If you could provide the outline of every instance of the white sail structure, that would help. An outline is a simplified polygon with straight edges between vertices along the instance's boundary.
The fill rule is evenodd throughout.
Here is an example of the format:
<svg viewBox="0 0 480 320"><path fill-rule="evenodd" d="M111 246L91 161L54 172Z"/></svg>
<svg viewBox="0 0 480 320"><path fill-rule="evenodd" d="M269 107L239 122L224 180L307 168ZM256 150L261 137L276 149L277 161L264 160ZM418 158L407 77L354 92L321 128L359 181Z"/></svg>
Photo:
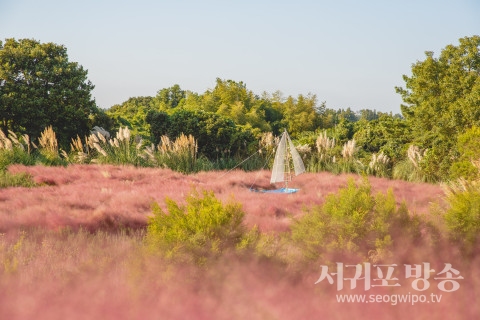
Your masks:
<svg viewBox="0 0 480 320"><path fill-rule="evenodd" d="M293 193L297 189L288 189L288 181L290 181L292 176L292 165L295 176L305 172L305 168L302 160L298 152L292 142L287 132L288 131L284 131L281 138L276 151L272 172L270 183L285 182L285 190L292 190Z"/></svg>

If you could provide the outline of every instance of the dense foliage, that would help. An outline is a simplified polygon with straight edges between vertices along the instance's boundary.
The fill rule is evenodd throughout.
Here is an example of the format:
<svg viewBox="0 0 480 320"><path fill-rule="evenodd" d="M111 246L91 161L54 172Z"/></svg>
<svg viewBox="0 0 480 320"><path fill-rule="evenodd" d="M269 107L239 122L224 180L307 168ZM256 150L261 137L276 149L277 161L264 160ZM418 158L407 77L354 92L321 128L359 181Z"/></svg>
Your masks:
<svg viewBox="0 0 480 320"><path fill-rule="evenodd" d="M159 90L154 97L134 97L103 112L98 110L89 95L94 86L86 79L87 72L76 63L68 62L65 47L52 44L42 44L36 41L7 39L0 51L1 65L0 97L3 135L20 134L19 144L12 140L14 147L5 144L1 162L28 163L64 164L74 162L128 163L143 166L164 166L173 167L172 152L160 156L152 153L162 150L162 141L173 141L182 135L195 138L195 150L183 172L230 168L259 151L250 161L242 164L242 168L257 169L268 164L277 137L285 128L290 133L305 162L308 171L352 172L417 181L437 182L460 178L473 179L479 174L474 163L480 156L478 144L480 121L480 36L461 38L458 46L448 45L436 59L431 51L426 53L426 59L412 64L412 76L404 75L405 88L396 88L403 99L402 116L365 109L354 112L350 108L334 110L311 94L283 97L280 92L255 94L244 83L216 78L215 87L200 94L182 89L178 84ZM35 149L33 142L48 125L52 127L59 145L45 153L45 148ZM90 147L86 142L95 123L102 126L107 136L101 149L107 156L90 141ZM121 153L108 137L127 127L131 135Z"/></svg>
<svg viewBox="0 0 480 320"><path fill-rule="evenodd" d="M406 88L397 88L405 103L402 107L402 112L405 117L413 137L413 142L423 149L428 149L422 167L432 180L441 180L448 176L452 165L459 157L455 146L457 137L471 127L480 125L480 36L460 38L458 46L448 45L441 52L439 57L435 58L433 52L427 51L425 60L413 64L411 76L404 76Z"/></svg>
<svg viewBox="0 0 480 320"><path fill-rule="evenodd" d="M67 49L63 46L52 43L41 43L37 41L28 39L17 40L13 39L6 39L5 43L0 42L0 128L5 131L10 130L23 134L27 134L33 138L38 138L40 134L46 127L51 125L57 133L61 144L66 147L71 139L78 135L82 136L88 133L92 123L96 117L102 118L101 113L91 96L94 86L87 78L87 71L77 63L68 61Z"/></svg>
<svg viewBox="0 0 480 320"><path fill-rule="evenodd" d="M401 238L408 236L412 241L420 236L419 216L410 216L405 205L397 206L395 199L391 191L385 194L372 195L371 188L367 180L357 186L352 179L345 188L341 189L338 193L329 195L322 206L311 209L309 213L297 221L292 227L292 238L298 244L306 258L316 260L322 257L324 261L330 255L342 252L346 254L357 254L373 261L389 258L393 243L401 243Z"/></svg>
<svg viewBox="0 0 480 320"><path fill-rule="evenodd" d="M205 191L201 194L194 189L186 198L186 205L180 205L170 199L166 199L167 213L156 203L152 206L154 215L149 221L146 239L148 245L155 250L161 249L170 257L187 254L197 262L201 262L212 254L216 255L229 248L233 248L241 239L245 231L243 223L244 212L238 203L230 203L225 205L210 192Z"/></svg>

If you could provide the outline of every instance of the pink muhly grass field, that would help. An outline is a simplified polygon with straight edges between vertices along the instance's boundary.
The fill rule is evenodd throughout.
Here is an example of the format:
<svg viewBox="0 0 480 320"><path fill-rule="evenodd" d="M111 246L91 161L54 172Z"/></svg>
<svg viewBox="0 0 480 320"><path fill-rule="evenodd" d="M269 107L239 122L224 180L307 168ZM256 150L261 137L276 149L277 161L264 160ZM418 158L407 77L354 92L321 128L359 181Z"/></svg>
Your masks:
<svg viewBox="0 0 480 320"><path fill-rule="evenodd" d="M407 314L409 319L475 319L480 311L475 300L479 293L480 275L478 268L479 259L474 260L470 265L446 259L442 262L452 262L454 267L460 271L465 280L459 280L462 288L452 293L436 290L436 280L430 279L432 290L421 292L412 290L402 271L398 276L402 287L390 288L375 288L365 291L360 280L356 290L349 290L347 281L345 290L337 291L335 285L325 281L314 285L320 274L320 265L307 268L301 273L291 272L282 265L263 259L231 257L227 254L205 268L186 265L171 264L144 251L142 245L142 231L127 234L99 231L95 233L64 231L52 231L32 230L22 240L22 235L4 234L0 240L0 255L3 263L0 275L0 319L178 319L404 319ZM443 295L439 303L410 304L406 303L341 303L336 300L336 294L388 295L393 294L429 294ZM438 272L443 265L432 256L424 255L417 263L430 262ZM17 268L12 267L16 263L10 259L12 250L16 250ZM345 258L340 258L340 262L359 263Z"/></svg>
<svg viewBox="0 0 480 320"><path fill-rule="evenodd" d="M355 175L305 174L296 178L290 185L301 189L298 193L289 195L256 193L249 191L250 186L269 188L269 172L204 172L192 175L184 175L165 169L91 165L73 165L68 167L12 166L10 172L29 172L42 187L0 189L0 319L314 319L474 319L480 311L475 299L480 295L479 256L469 261L462 260L455 249L446 244L437 252L406 242L391 259L401 271L404 263L430 262L438 273L445 263L450 263L464 276L459 290L449 293L436 291L436 281L431 281L432 288L424 293L442 294L442 302L433 304L338 303L335 294L422 294L412 290L402 271L398 276L403 287L348 290L337 291L335 285L325 281L314 285L320 275L320 265L305 266L301 271L291 270L284 264L264 258L225 254L206 267L174 264L146 251L143 240L147 218L151 213L150 206L154 200L164 207L165 196L181 202L192 189L211 190L223 201L235 200L243 205L246 223L250 227L257 225L263 232L288 230L292 217L300 217L308 206L322 203L326 195L345 185L348 178L363 179ZM439 186L375 178L369 178L374 192L392 189L398 202L406 201L410 212L428 214L431 203L442 204L443 192ZM354 264L361 262L338 256L338 262Z"/></svg>
<svg viewBox="0 0 480 320"><path fill-rule="evenodd" d="M81 227L91 230L123 227L136 228L145 226L153 201L157 202L163 207L166 196L180 202L193 188L213 191L218 198L224 201L232 200L241 203L246 214L245 221L249 226L257 225L261 231L285 231L291 222L291 217L300 217L304 212L304 208L317 204L321 204L327 194L335 192L341 187L345 186L348 178L353 178L360 181L361 177L353 175L334 175L329 173L305 174L298 176L290 185L301 190L294 194L264 194L249 191L251 186L269 188L269 171L247 172L240 171L222 172L203 172L192 175L185 175L166 169L123 167L107 165L73 165L66 167L49 167L39 166L29 167L16 165L9 168L11 173L26 172L32 175L35 182L43 184L43 186L34 188L11 188L0 190L0 232L31 226L53 228L68 226L74 228ZM442 203L443 192L438 185L414 183L377 178L368 178L374 192L385 192L391 187L399 204L404 200L412 213L427 213L432 202Z"/></svg>

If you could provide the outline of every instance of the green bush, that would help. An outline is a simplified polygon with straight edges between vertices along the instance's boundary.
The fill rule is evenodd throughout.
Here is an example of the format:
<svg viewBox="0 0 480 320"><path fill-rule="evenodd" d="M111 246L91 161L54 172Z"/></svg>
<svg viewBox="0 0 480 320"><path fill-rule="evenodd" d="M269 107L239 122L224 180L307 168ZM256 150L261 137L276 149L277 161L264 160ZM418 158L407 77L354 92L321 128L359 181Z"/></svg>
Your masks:
<svg viewBox="0 0 480 320"><path fill-rule="evenodd" d="M476 180L479 176L479 172L478 167L473 163L480 158L480 127L473 126L457 137L456 151L458 152L459 156L456 162L453 162L450 168L450 179L454 180L459 178L463 178L469 180Z"/></svg>
<svg viewBox="0 0 480 320"><path fill-rule="evenodd" d="M471 180L477 179L479 175L479 171L477 167L471 161L464 160L462 161L453 162L450 168L450 178L451 180L455 180L461 178L463 178Z"/></svg>
<svg viewBox="0 0 480 320"><path fill-rule="evenodd" d="M372 261L377 261L387 258L391 255L390 249L398 235L405 236L405 231L413 236L420 235L416 218L411 218L405 206L397 207L392 190L385 194L379 193L373 197L371 193L371 188L367 179L357 186L351 178L345 188L339 190L337 194L330 194L323 205L314 207L301 218L295 221L292 227L292 238L294 242L300 249L304 258L315 261L320 258L328 261L328 255L337 254L357 255Z"/></svg>
<svg viewBox="0 0 480 320"><path fill-rule="evenodd" d="M218 255L229 248L233 248L241 241L245 231L243 223L244 213L240 204L232 202L224 204L214 196L213 192L204 191L200 194L194 189L186 198L186 205L180 205L171 199L166 199L167 212L163 212L158 203L154 203L152 208L154 216L148 220L146 240L147 246L155 250L159 250L168 257L185 259L199 263L204 262L207 258Z"/></svg>
<svg viewBox="0 0 480 320"><path fill-rule="evenodd" d="M453 241L460 245L461 250L464 254L469 255L473 252L480 239L480 191L478 182L469 182L461 180L455 184L451 184L447 191L447 200L449 207L444 216L445 222L449 231L450 237Z"/></svg>

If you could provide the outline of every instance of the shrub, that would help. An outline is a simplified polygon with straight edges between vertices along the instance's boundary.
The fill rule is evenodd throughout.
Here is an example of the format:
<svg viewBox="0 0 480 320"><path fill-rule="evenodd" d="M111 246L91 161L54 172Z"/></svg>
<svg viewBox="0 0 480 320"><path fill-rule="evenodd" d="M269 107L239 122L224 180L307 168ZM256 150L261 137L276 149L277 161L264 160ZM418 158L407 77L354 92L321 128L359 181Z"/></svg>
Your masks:
<svg viewBox="0 0 480 320"><path fill-rule="evenodd" d="M328 260L328 254L338 254L357 255L375 262L389 257L391 247L398 234L394 229L401 228L400 236L405 236L404 231L408 231L410 235L419 234L417 221L408 215L408 211L404 205L397 207L392 190L383 195L382 193L372 196L370 184L366 178L358 187L351 178L345 188L340 189L337 194L328 195L323 205L314 207L301 218L295 221L292 227L292 239L302 252L304 259L316 261L319 257Z"/></svg>
<svg viewBox="0 0 480 320"><path fill-rule="evenodd" d="M194 189L186 198L186 205L180 205L171 199L167 198L166 203L168 213L163 211L158 203L154 203L152 209L154 216L148 220L146 243L150 248L157 249L168 257L179 257L192 261L203 263L208 257L217 255L227 249L235 247L241 240L245 232L243 222L244 213L240 204L232 202L224 204L214 196L213 192L204 191L200 194Z"/></svg>
<svg viewBox="0 0 480 320"><path fill-rule="evenodd" d="M449 176L451 180L456 180L461 178L474 180L478 178L479 174L478 168L471 161L464 160L462 161L453 162L450 168L450 176Z"/></svg>
<svg viewBox="0 0 480 320"><path fill-rule="evenodd" d="M479 178L479 171L477 166L473 162L477 161L480 157L480 127L473 126L457 137L457 142L456 147L459 157L456 162L452 163L450 170L450 178L453 180L461 178L472 180Z"/></svg>
<svg viewBox="0 0 480 320"><path fill-rule="evenodd" d="M451 239L458 244L465 255L469 255L473 253L476 246L480 238L480 183L476 181L469 182L464 180L459 180L455 183L451 183L446 187L447 201L449 206L444 217Z"/></svg>

